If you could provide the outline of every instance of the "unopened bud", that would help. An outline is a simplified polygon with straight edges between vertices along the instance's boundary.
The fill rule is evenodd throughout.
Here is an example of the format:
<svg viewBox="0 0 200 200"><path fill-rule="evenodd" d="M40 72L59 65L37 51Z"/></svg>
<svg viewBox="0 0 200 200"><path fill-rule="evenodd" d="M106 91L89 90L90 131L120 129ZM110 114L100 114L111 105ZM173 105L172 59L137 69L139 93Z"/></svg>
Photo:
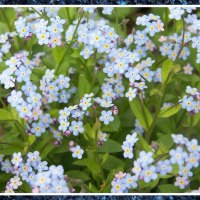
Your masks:
<svg viewBox="0 0 200 200"><path fill-rule="evenodd" d="M74 145L74 141L71 140L69 143L69 147L72 148Z"/></svg>
<svg viewBox="0 0 200 200"><path fill-rule="evenodd" d="M113 114L116 115L118 114L118 110L117 106L114 106L112 110Z"/></svg>
<svg viewBox="0 0 200 200"><path fill-rule="evenodd" d="M80 9L79 7L78 14L82 14L84 11L82 7Z"/></svg>
<svg viewBox="0 0 200 200"><path fill-rule="evenodd" d="M119 24L121 25L128 24L130 20L129 19L125 19Z"/></svg>
<svg viewBox="0 0 200 200"><path fill-rule="evenodd" d="M63 133L65 136L68 136L72 133L68 130Z"/></svg>
<svg viewBox="0 0 200 200"><path fill-rule="evenodd" d="M61 141L56 141L55 140L54 145L58 146L61 145Z"/></svg>

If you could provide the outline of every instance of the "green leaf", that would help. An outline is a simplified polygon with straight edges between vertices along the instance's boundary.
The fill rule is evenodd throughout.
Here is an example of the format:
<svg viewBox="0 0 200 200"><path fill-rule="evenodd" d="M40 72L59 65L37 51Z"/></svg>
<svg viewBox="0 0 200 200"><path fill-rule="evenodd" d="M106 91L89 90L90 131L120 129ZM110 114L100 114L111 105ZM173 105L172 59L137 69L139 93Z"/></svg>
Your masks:
<svg viewBox="0 0 200 200"><path fill-rule="evenodd" d="M119 130L120 126L120 120L118 116L115 116L114 119L115 120L110 123L108 124L110 125L102 125L102 126L101 130L105 132L117 132Z"/></svg>
<svg viewBox="0 0 200 200"><path fill-rule="evenodd" d="M0 109L0 121L14 120L15 120L15 119L12 114L12 113L4 109Z"/></svg>
<svg viewBox="0 0 200 200"><path fill-rule="evenodd" d="M96 180L97 180L101 177L99 177L101 169L100 168L100 167L96 161L94 157L94 155L91 156L93 157L89 157L85 159L78 160L73 162L74 165L82 166L86 166L92 174L93 178ZM92 155L92 152L88 152L91 153Z"/></svg>
<svg viewBox="0 0 200 200"><path fill-rule="evenodd" d="M148 143L146 141L141 135L137 133L137 136L139 140L137 141L136 145L139 149L144 150L147 152L152 152L152 150Z"/></svg>
<svg viewBox="0 0 200 200"><path fill-rule="evenodd" d="M200 112L198 112L198 113L193 115L192 118L192 126L198 125L196 124L199 122L200 118Z"/></svg>
<svg viewBox="0 0 200 200"><path fill-rule="evenodd" d="M107 153L111 153L122 152L122 149L121 144L120 144L117 142L113 140L109 139L107 139L109 140L105 142L98 150L98 152Z"/></svg>
<svg viewBox="0 0 200 200"><path fill-rule="evenodd" d="M40 155L42 159L45 159L47 155L48 156L49 153L54 149L55 149L55 145L53 143L49 143L42 149L42 153L41 151Z"/></svg>
<svg viewBox="0 0 200 200"><path fill-rule="evenodd" d="M85 158L86 159L77 160L72 163L75 165L82 166L86 166L87 164L87 159Z"/></svg>
<svg viewBox="0 0 200 200"><path fill-rule="evenodd" d="M114 170L110 171L109 175L108 175L107 179L103 185L102 186L101 192L104 193L110 193L111 189L111 183L114 178L115 175L117 171L115 168Z"/></svg>
<svg viewBox="0 0 200 200"><path fill-rule="evenodd" d="M136 99L133 99L133 101L129 102L132 110L134 114L139 121L142 127L144 127L145 131L146 129L147 131L150 126L153 120L151 115L147 108L143 105L141 104L139 99L138 98L134 98Z"/></svg>
<svg viewBox="0 0 200 200"><path fill-rule="evenodd" d="M154 96L152 95L158 94L160 97L162 94L161 90L157 89L158 88L154 88L150 90L150 96Z"/></svg>
<svg viewBox="0 0 200 200"><path fill-rule="evenodd" d="M81 99L85 94L90 93L91 89L91 86L89 82L85 76L84 74L80 74L79 77L78 90L79 98Z"/></svg>
<svg viewBox="0 0 200 200"><path fill-rule="evenodd" d="M166 80L169 74L173 67L173 61L170 59L169 59L165 61L164 62L162 66L162 70L161 72L162 78L162 82L164 83Z"/></svg>
<svg viewBox="0 0 200 200"><path fill-rule="evenodd" d="M0 99L2 97L6 97L10 92L10 91L5 89L0 86Z"/></svg>
<svg viewBox="0 0 200 200"><path fill-rule="evenodd" d="M164 185L159 185L158 188L159 192L164 193L180 193L181 191L182 190L178 187L171 184L162 184Z"/></svg>
<svg viewBox="0 0 200 200"><path fill-rule="evenodd" d="M27 193L31 193L31 188L28 184L27 182L23 181L21 186L19 188L20 192Z"/></svg>
<svg viewBox="0 0 200 200"><path fill-rule="evenodd" d="M157 180L150 181L149 183L144 182L143 180L140 180L138 181L139 185L140 190L141 189L148 188L148 190L150 190L157 186L157 185L159 182L159 178L155 179Z"/></svg>
<svg viewBox="0 0 200 200"><path fill-rule="evenodd" d="M28 138L28 142L30 146L35 142L36 138L36 136L34 135L29 135Z"/></svg>
<svg viewBox="0 0 200 200"><path fill-rule="evenodd" d="M103 168L109 171L117 167L118 168L122 169L121 170L125 168L125 163L121 160L111 155L108 155L108 157L104 164L103 163Z"/></svg>
<svg viewBox="0 0 200 200"><path fill-rule="evenodd" d="M168 82L169 82L171 78L170 73L174 72L175 73L179 72L181 69L180 65L178 64L174 65L173 61L170 59L169 59L165 61L162 66L162 70L161 72L162 78L162 82L166 84L168 84Z"/></svg>
<svg viewBox="0 0 200 200"><path fill-rule="evenodd" d="M70 178L81 179L82 181L86 181L90 179L90 176L89 178L88 174L85 173L85 172L77 170L71 170L66 173Z"/></svg>
<svg viewBox="0 0 200 200"><path fill-rule="evenodd" d="M160 117L166 118L176 114L181 109L181 105L179 104L177 105L173 105L173 106L162 109L160 113Z"/></svg>
<svg viewBox="0 0 200 200"><path fill-rule="evenodd" d="M162 146L166 147L167 151L168 150L173 146L174 143L172 138L171 135L172 134L168 134L166 135L164 134L160 137L159 138L157 141L157 143L160 145L164 145Z"/></svg>

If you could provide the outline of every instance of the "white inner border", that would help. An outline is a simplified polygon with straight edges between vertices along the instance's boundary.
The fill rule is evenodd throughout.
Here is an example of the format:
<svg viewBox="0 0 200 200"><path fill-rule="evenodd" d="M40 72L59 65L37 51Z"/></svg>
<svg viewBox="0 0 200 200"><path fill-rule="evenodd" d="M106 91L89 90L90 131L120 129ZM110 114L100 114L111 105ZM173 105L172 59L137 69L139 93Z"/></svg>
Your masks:
<svg viewBox="0 0 200 200"><path fill-rule="evenodd" d="M54 196L196 196L200 196L200 193L0 193L0 196L47 196L45 195ZM159 8L172 7L195 7L199 8L200 6L200 5L142 5L138 4L140 5L0 5L0 8L7 8L30 7L40 8L41 7L61 7L59 8L68 7L78 8L83 7L100 7L98 8L106 7L110 7L127 8L131 7L144 8L149 7L147 8L155 7Z"/></svg>

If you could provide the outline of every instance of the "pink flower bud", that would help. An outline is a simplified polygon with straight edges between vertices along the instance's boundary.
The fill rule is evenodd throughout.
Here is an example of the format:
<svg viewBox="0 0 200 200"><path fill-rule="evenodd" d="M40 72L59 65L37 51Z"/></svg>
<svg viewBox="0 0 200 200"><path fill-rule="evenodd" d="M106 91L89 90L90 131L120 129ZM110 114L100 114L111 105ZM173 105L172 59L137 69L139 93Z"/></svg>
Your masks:
<svg viewBox="0 0 200 200"><path fill-rule="evenodd" d="M70 141L69 144L69 145L71 149L74 145L74 141Z"/></svg>
<svg viewBox="0 0 200 200"><path fill-rule="evenodd" d="M68 130L63 133L65 136L68 136L72 133Z"/></svg>
<svg viewBox="0 0 200 200"><path fill-rule="evenodd" d="M117 106L114 106L112 110L113 114L116 115L118 114L118 110Z"/></svg>
<svg viewBox="0 0 200 200"><path fill-rule="evenodd" d="M61 145L62 142L60 141L56 141L55 140L54 145L58 146Z"/></svg>

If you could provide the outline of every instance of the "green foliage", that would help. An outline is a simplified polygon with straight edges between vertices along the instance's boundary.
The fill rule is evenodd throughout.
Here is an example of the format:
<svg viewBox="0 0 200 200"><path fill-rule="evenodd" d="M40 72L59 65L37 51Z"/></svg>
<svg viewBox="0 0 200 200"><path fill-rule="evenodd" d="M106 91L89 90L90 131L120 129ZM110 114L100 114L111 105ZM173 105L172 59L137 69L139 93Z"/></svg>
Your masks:
<svg viewBox="0 0 200 200"><path fill-rule="evenodd" d="M200 139L199 133L200 123L200 112L196 114L187 112L182 109L179 101L185 94L185 89L187 85L200 89L200 78L199 80L200 69L199 64L195 62L193 55L196 55L196 50L191 49L191 55L187 60L194 68L193 75L185 75L182 68L185 64L185 61L178 58L173 61L165 56L161 56L158 49L161 44L159 40L160 35L155 35L152 39L155 45L154 51L148 51L146 55L155 61L150 69L155 70L161 67L161 74L162 82L150 82L145 80L148 88L143 91L138 90L136 96L132 101L128 102L127 98L122 97L114 99L112 103L117 106L120 113L113 115L114 119L108 126L98 120L102 109L98 104L88 109L88 115L83 117L83 122L84 132L75 137L71 134L69 137L64 135L58 128L59 111L65 107L72 106L78 103L85 94L94 93L95 97L101 96L102 92L102 86L109 77L103 72L103 65L98 61L106 58L105 53L99 53L95 48L93 54L87 59L83 58L80 53L84 45L77 40L77 33L74 32L72 41L68 43L63 39L61 45L54 48L50 48L46 45L38 45L38 39L34 36L25 40L17 36L13 38L12 47L8 53L2 57L2 61L0 67L0 74L7 68L5 61L21 50L26 50L29 54L29 59L32 59L36 53L45 52L38 67L33 67L30 79L38 88L41 80L47 69L55 70L56 79L60 74L69 76L72 84L77 90L68 103L53 102L48 105L43 105L42 110L49 108L49 114L54 120L54 127L63 138L60 143L55 138L52 133L52 129L48 129L39 137L32 135L28 132L26 120L21 118L16 110L9 105L7 98L13 89L21 91L23 83L15 83L15 87L11 89L5 89L0 84L0 154L4 155L6 159L11 158L13 153L21 152L24 159L28 152L39 151L42 159L48 161L49 165L62 165L70 187L76 188L76 192L100 193L109 193L112 187L111 184L117 172L132 173L133 162L137 159L140 151L153 152L154 164L161 160L169 159L169 151L176 146L171 136L173 133L182 133L190 139L195 138ZM102 15L102 8L99 8L95 18L105 17L109 21L118 35L125 39L129 33L134 32L131 28L135 26L137 16L145 15L147 10L151 10L153 14L158 14L165 23L166 30L166 35L170 35L174 30L178 33L182 33L182 21L172 22L168 16L169 12L167 8L158 9L156 8L149 8L144 10L141 8L115 8L112 15ZM130 192L151 192L174 193L187 192L197 188L195 187L200 183L199 168L193 169L193 175L190 185L184 190L179 189L174 183L179 171L179 166L175 163L171 172L165 175L158 175L157 179L147 183L143 180L138 180L138 187ZM125 159L123 155L122 145L127 135L137 128L135 125L136 118L144 130L143 135L137 132L137 136L138 140L133 148L133 159ZM14 31L14 23L18 15L16 10L12 8L0 9L0 33L10 32ZM81 14L82 11L75 8L70 8L64 7L59 10L59 16L68 22L64 24L64 30L61 35L64 38L66 31L73 22L82 15L87 22L91 14ZM72 157L72 153L69 144L72 139L75 145L80 145L84 150L83 158L79 160ZM0 191L4 191L6 183L14 176L0 171ZM30 186L24 181L18 192L31 192ZM101 144L98 140L98 135L102 131L108 135L107 140ZM129 85L128 80L123 79L123 84L126 92ZM125 44L118 39L118 48L124 49ZM133 52L136 47L134 41L128 48ZM164 103L171 102L173 105L163 108ZM73 75L68 72L71 67L76 71ZM130 65L134 67L139 63L136 62ZM190 48L191 44L188 43L184 45ZM27 8L25 14L31 13ZM87 23L82 20L82 24ZM111 105L110 110L114 109ZM140 30L139 26L136 30Z"/></svg>
<svg viewBox="0 0 200 200"><path fill-rule="evenodd" d="M145 130L148 130L153 120L151 115L147 108L146 107L143 103L139 98L132 99L134 100L130 102L130 104L131 108L134 114L139 121L141 125L142 126L143 126Z"/></svg>

